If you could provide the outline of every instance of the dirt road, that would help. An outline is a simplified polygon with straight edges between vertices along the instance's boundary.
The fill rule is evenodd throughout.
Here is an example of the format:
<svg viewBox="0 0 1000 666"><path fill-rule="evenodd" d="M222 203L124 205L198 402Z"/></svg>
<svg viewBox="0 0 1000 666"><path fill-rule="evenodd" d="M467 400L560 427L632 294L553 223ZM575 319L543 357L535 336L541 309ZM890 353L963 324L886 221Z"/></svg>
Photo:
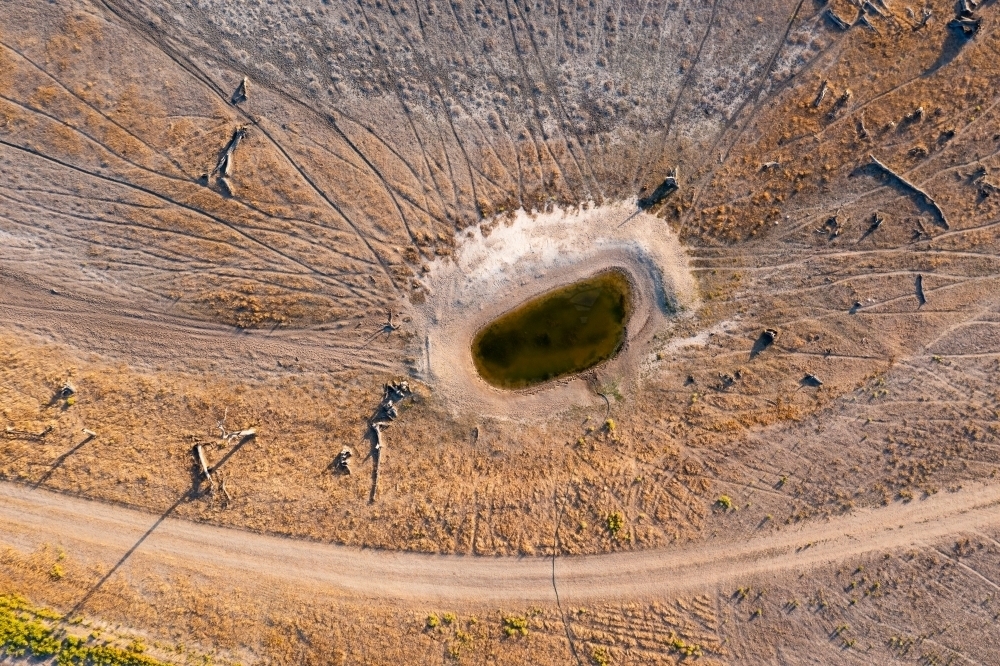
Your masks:
<svg viewBox="0 0 1000 666"><path fill-rule="evenodd" d="M721 539L685 548L557 559L554 567L551 558L494 558L439 556L356 549L261 535L154 516L131 510L0 482L0 544L26 549L45 542L62 545L69 553L113 565L132 549L161 568L211 572L226 570L231 575L275 578L302 588L403 600L445 600L463 602L553 601L555 580L562 602L630 597L639 598L685 590L693 591L740 580L754 574L806 567L876 550L893 550L1000 523L1000 485L980 486L875 510L863 510L822 523L784 529L735 544ZM127 559L116 575L129 575Z"/></svg>

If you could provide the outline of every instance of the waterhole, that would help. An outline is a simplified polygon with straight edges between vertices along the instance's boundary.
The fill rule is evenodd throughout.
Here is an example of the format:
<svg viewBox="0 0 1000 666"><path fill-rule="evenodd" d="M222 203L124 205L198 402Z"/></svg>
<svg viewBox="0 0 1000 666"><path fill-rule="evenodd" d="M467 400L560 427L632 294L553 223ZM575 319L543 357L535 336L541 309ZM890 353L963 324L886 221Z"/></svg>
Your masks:
<svg viewBox="0 0 1000 666"><path fill-rule="evenodd" d="M625 327L630 313L631 297L629 282L621 272L608 271L544 294L499 317L478 332L472 343L472 352L475 365L482 378L496 387L511 389L522 388L585 370L613 356L621 347L625 339Z"/></svg>

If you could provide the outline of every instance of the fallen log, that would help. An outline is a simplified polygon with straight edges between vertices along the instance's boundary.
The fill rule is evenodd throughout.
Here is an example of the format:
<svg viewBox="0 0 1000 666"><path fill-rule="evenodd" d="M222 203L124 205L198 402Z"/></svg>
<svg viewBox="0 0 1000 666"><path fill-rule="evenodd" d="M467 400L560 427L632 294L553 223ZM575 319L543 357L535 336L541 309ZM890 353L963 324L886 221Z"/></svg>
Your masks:
<svg viewBox="0 0 1000 666"><path fill-rule="evenodd" d="M828 82L827 80L824 80L821 85L820 89L812 104L813 108L818 108L822 103L826 96L829 89Z"/></svg>
<svg viewBox="0 0 1000 666"><path fill-rule="evenodd" d="M372 483L369 502L374 502L376 496L380 470L380 461L383 444L382 431L399 415L395 405L407 398L412 397L413 393L406 381L385 384L383 398L379 405L369 420L369 436L371 440L371 450L370 455L373 461Z"/></svg>
<svg viewBox="0 0 1000 666"><path fill-rule="evenodd" d="M843 31L847 31L850 27L849 23L836 14L832 8L827 8L825 15L834 26Z"/></svg>
<svg viewBox="0 0 1000 666"><path fill-rule="evenodd" d="M208 465L203 446L202 444L196 444L194 447L194 452L197 460L200 465L203 476L210 484L212 482L209 465Z"/></svg>
<svg viewBox="0 0 1000 666"><path fill-rule="evenodd" d="M34 441L40 441L43 439L52 431L53 427L49 425L42 431L38 433L16 429L11 426L7 426L3 434L5 438L12 439L20 439Z"/></svg>
<svg viewBox="0 0 1000 666"><path fill-rule="evenodd" d="M871 163L883 172L895 179L907 189L919 195L925 204L934 212L944 229L949 229L950 226L942 209L937 203L929 194L897 172L870 154Z"/></svg>

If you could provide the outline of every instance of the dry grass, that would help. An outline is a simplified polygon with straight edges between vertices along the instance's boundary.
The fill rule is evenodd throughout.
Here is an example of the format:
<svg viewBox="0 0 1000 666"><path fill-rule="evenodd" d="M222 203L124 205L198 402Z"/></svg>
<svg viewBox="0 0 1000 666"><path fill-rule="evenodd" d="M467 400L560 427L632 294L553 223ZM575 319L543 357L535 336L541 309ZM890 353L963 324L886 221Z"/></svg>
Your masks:
<svg viewBox="0 0 1000 666"><path fill-rule="evenodd" d="M584 659L600 647L617 663L660 664L664 658L680 661L683 651L677 645L699 646L703 664L723 663L728 651L722 644L714 603L709 595L635 604L603 604L565 608L565 619L554 606L540 605L513 608L417 606L375 600L363 601L339 599L321 592L305 595L274 583L249 589L219 573L203 572L196 582L183 577L164 579L151 572L133 583L128 574L111 577L76 613L70 626L73 633L91 633L126 644L137 636L149 646L149 654L172 664L198 664L206 653L215 663L330 664L362 663L489 664L560 664L572 659L565 629L569 625L575 651ZM45 543L28 553L7 549L0 556L4 566L0 576L0 594L30 591L30 602L64 612L74 605L102 575L104 567L81 561L76 554ZM63 577L55 581L48 573L56 560L66 570ZM377 629L358 633L352 628L363 626ZM142 566L140 556L130 567ZM516 624L518 631L504 630Z"/></svg>
<svg viewBox="0 0 1000 666"><path fill-rule="evenodd" d="M0 478L135 506L159 515L176 502L179 517L358 546L488 555L593 553L753 534L878 504L912 501L1000 471L997 195L981 195L969 174L981 164L997 185L997 36L990 13L981 33L957 49L945 26L954 4L934 0L934 22L915 31L903 14L840 33L808 2L786 30L795 3L670 7L637 15L632 6L490 11L460 1L425 15L393 4L337 5L286 16L272 3L251 23L178 6L188 23L111 13L85 3L71 9L21 2L0 35L0 229L5 311L0 340L0 420L20 430L54 429L41 441L0 438ZM656 209L686 242L705 306L659 338L642 377L598 377L621 386L610 433L601 408L527 425L452 414L428 386L388 431L377 502L367 504L370 464L364 432L382 383L412 373L420 341L410 332L361 348L388 308L422 299L421 271L454 251L457 234L509 211L624 199L650 192L679 163L683 188ZM677 660L698 645L703 661L776 662L782 644L834 661L863 646L887 662L978 655L994 593L959 565L968 557L990 579L991 538L978 537L959 554L894 557L856 587L882 586L857 602L843 573L818 572L813 582L746 581L765 595L735 602L725 593L653 605L569 609L579 659L619 664ZM211 595L187 578L162 580L152 574L111 579L87 608L103 621L156 630L163 645L192 641L221 657L286 663L565 663L573 658L556 609L404 609L276 589L261 607L259 590L218 579ZM51 550L5 553L0 585L57 608L69 608L101 573L71 557L55 581ZM121 310L164 318L163 340L141 327L144 348L120 331L94 356L101 320ZM946 232L911 194L863 167L872 153L933 194L952 223ZM236 156L233 198L198 180L241 124L252 128ZM190 447L205 440L210 461L221 461L233 502L200 491ZM256 427L260 436L237 449L217 443L216 422L226 413L228 428ZM345 444L355 449L353 475L333 476L326 467ZM246 74L252 78L250 103L233 108L226 92ZM749 351L765 326L782 331L775 346L751 359ZM528 618L528 637L505 637L502 614ZM37 296L31 316L12 296L22 277ZM71 293L67 311L49 310L48 288ZM148 338L177 352L171 361L150 361ZM67 378L78 388L72 405L52 397ZM424 621L430 612L459 616L429 632ZM963 617L965 642L946 626L948 613ZM915 302L914 276L924 277L928 304ZM798 384L807 372L823 378L819 390ZM887 218L877 232L864 236L875 211ZM816 233L836 214L842 234ZM230 334L205 322L263 331ZM729 496L733 511L712 511L720 495ZM824 80L831 90L819 107L812 104ZM873 622L912 607L897 624ZM838 15L853 15L849 2L836 1ZM301 337L265 337L272 327Z"/></svg>
<svg viewBox="0 0 1000 666"><path fill-rule="evenodd" d="M379 383L357 383L357 376L323 377L305 373L256 382L234 380L209 371L195 375L165 371L148 373L75 358L56 346L35 346L4 337L0 389L4 422L22 430L39 431L50 425L55 429L41 442L3 439L3 477L162 512L180 497L188 498L177 510L177 516L350 544L445 552L544 554L551 551L556 501L563 507L561 549L569 553L658 544L689 538L700 523L708 480L661 435L640 438L628 432L606 433L597 421L583 429L568 423L547 432L513 424L479 423L480 437L474 445L469 437L474 424L448 418L424 389L388 433L379 498L373 506L366 503L370 483L365 424L380 395ZM199 486L190 449L193 441L208 442L209 461L219 461L235 447L217 445L216 423L226 413L228 429L257 428L259 436L235 451L222 468L235 502L224 508L220 497L192 491ZM628 538L613 538L599 526L608 511L624 509L633 523ZM355 448L355 474L336 477L326 468L344 444ZM52 397L66 379L78 390L71 406ZM83 427L100 435L83 445ZM525 448L522 437L534 439L540 448Z"/></svg>
<svg viewBox="0 0 1000 666"><path fill-rule="evenodd" d="M989 632L1000 610L988 580L997 576L995 534L970 534L896 553L876 553L810 571L808 576L734 578L729 586L699 594L659 599L556 607L545 605L498 608L343 599L318 589L306 594L271 581L259 581L251 588L222 571L203 571L196 577L181 575L165 579L143 565L142 554L90 596L68 627L71 633L94 633L123 645L138 637L147 645L150 654L169 663L195 664L207 654L217 663L327 664L358 663L561 664L605 655L611 664L762 663L778 656L841 661L846 651L880 663L911 663L915 660L990 659L988 642L969 641L970 634ZM0 595L28 591L31 603L64 612L75 605L107 569L57 545L41 545L25 550L5 549L0 556ZM50 574L54 562L63 567L64 575L56 581Z"/></svg>

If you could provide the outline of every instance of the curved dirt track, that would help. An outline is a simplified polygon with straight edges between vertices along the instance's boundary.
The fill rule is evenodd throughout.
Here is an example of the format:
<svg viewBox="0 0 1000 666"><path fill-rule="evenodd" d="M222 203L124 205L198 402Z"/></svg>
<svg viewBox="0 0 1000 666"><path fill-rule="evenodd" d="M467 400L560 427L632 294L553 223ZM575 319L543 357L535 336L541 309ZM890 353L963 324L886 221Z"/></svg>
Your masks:
<svg viewBox="0 0 1000 666"><path fill-rule="evenodd" d="M357 549L266 536L154 516L131 510L5 483L0 484L0 521L4 526L0 539L8 546L32 547L40 542L57 543L72 553L100 553L97 558L115 561L132 549L164 568L183 568L204 573L222 571L256 578L272 577L297 587L404 600L446 599L453 602L552 601L556 584L562 601L644 597L669 592L702 589L755 574L805 567L878 550L897 549L1000 523L1000 485L980 486L876 510L865 510L820 524L785 530L735 544L711 542L667 551L645 551L558 559L544 558L494 558L439 556Z"/></svg>

